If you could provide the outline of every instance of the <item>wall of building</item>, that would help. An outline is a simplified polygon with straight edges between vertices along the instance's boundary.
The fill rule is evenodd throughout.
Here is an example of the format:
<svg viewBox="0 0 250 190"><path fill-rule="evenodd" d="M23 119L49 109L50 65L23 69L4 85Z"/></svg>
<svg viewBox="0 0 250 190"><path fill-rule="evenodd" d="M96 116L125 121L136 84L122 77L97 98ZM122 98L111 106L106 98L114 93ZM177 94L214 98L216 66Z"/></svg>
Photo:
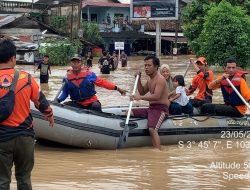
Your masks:
<svg viewBox="0 0 250 190"><path fill-rule="evenodd" d="M89 11L89 15L91 18L91 14L96 14L97 16L97 23L101 24L104 20L106 23L108 14L108 12L111 18L111 23L113 23L114 17L114 16L119 14L124 16L122 17L125 18L126 18L127 15L129 18L129 9L127 8L108 8L104 7L100 8L98 7L94 8L90 7L92 8L84 8L82 11L82 15L84 14L88 15L88 9Z"/></svg>

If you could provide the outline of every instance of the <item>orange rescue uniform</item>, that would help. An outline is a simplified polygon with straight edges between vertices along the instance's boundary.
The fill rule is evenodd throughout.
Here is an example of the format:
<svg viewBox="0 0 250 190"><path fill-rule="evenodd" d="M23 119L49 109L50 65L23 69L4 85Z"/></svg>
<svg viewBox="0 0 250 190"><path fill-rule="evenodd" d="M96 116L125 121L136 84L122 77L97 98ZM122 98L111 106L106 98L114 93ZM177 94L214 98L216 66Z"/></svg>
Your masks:
<svg viewBox="0 0 250 190"><path fill-rule="evenodd" d="M207 96L208 97L212 98L212 91L208 89L208 85L211 81L212 82L214 74L212 70L209 70L204 73L205 72L198 71L197 74L192 80L190 91L187 95L191 95L198 87L199 91L195 97L193 98L196 99L201 100L205 100Z"/></svg>
<svg viewBox="0 0 250 190"><path fill-rule="evenodd" d="M34 136L34 132L32 127L33 125L33 120L30 111L30 100L34 102L36 108L43 113L46 117L51 117L53 114L52 110L49 104L44 95L40 90L38 85L34 78L24 71L19 71L19 78L16 86L15 93L15 103L12 114L4 121L0 125L0 141L6 141L11 139L21 134L22 135ZM14 69L0 69L0 97L4 96L9 90L11 84L14 77Z"/></svg>
<svg viewBox="0 0 250 190"><path fill-rule="evenodd" d="M240 83L239 88L240 86L240 92L243 98L247 101L249 101L250 99L250 91L246 82L244 78L241 77L239 83ZM247 110L247 106L245 105L239 105L234 107L243 115L245 114ZM221 82L216 82L214 85L213 83L209 85L209 87L211 90L215 90L216 89L221 88ZM221 81L222 79L222 77L220 76L214 81Z"/></svg>

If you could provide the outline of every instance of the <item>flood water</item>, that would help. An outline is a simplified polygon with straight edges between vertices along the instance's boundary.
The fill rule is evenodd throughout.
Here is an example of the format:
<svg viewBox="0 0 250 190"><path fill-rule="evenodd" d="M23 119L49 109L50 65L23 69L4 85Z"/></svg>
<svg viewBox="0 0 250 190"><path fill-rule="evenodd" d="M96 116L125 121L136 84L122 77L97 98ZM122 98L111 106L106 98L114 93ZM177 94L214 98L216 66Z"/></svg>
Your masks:
<svg viewBox="0 0 250 190"><path fill-rule="evenodd" d="M71 190L96 190L100 189L115 190L134 190L139 189L148 190L155 189L159 190L164 189L176 190L183 189L191 190L210 189L230 189L234 190L238 189L245 190L250 189L250 146L238 147L209 146L208 148L200 147L196 145L180 147L179 145L163 146L163 151L156 151L152 147L148 147L114 150L90 150L71 148L67 148L36 144L35 155L35 165L32 175L33 190L58 190L62 189ZM127 68L120 68L109 75L101 75L96 65L91 69L98 75L112 81L129 92L132 92L134 81L134 73L139 70L143 72L144 68L143 63L143 57L134 57L129 60ZM48 85L43 85L42 88L48 99L53 100L61 85L62 78L65 74L68 67L52 67L52 74ZM129 105L129 96L122 97L117 91L111 91L97 87L97 93L103 107L106 106ZM190 56L182 56L178 57L161 58L161 63L169 63L173 74L183 74L188 63ZM39 73L33 74L33 66L17 66L28 71L39 81ZM194 74L194 70L191 66L186 77L187 86L189 86L191 79ZM222 101L220 91L215 91L214 102L218 102ZM144 101L134 102L134 105L148 105ZM16 183L14 177L11 185L11 189L16 189ZM250 140L239 139L238 141L243 141L250 144ZM225 140L221 143L228 143ZM143 76L145 80L144 72Z"/></svg>

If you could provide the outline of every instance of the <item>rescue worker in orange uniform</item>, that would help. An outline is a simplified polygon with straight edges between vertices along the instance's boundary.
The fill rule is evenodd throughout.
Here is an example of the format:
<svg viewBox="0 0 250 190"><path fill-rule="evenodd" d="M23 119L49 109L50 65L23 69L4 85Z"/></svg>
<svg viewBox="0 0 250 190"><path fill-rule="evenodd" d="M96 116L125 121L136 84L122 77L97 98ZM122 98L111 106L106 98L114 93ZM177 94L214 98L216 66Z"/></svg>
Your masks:
<svg viewBox="0 0 250 190"><path fill-rule="evenodd" d="M186 93L189 95L193 94L196 90L196 89L200 89L199 90L197 94L194 98L195 99L190 99L190 103L194 106L192 107L199 107L205 103L212 103L212 94L213 96L212 90L209 89L208 86L209 83L212 82L214 74L213 71L208 69L207 66L207 62L205 58L206 57L200 57L195 61L195 63L193 59L190 59L192 65L197 73L198 74L194 76L192 80L192 82Z"/></svg>
<svg viewBox="0 0 250 190"><path fill-rule="evenodd" d="M53 113L51 108L43 93L41 92L37 83L33 77L24 71L15 72L16 58L16 47L10 40L4 39L0 41L0 99L6 97L11 87L12 83L16 84L14 96L13 109L7 117L1 119L0 126L0 189L6 190L10 189L11 178L13 163L15 166L15 175L17 183L17 190L32 190L31 179L31 173L34 163L34 134L32 116L30 112L30 100L34 102L36 108L44 114L46 121L47 119L52 127L54 123ZM13 82L14 73L18 73L17 83ZM0 110L5 109L4 106L11 106L1 104Z"/></svg>
<svg viewBox="0 0 250 190"><path fill-rule="evenodd" d="M215 80L209 84L209 88L213 90L218 89L216 88L221 88L221 89L225 104L204 104L201 108L201 112L205 114L210 114L222 116L239 117L244 116L247 110L247 107L234 90L227 81L227 77L235 87L237 89L244 99L250 103L250 91L246 82L244 75L245 73L237 69L237 63L235 59L233 58L228 58L225 62L224 67L226 72L224 73Z"/></svg>

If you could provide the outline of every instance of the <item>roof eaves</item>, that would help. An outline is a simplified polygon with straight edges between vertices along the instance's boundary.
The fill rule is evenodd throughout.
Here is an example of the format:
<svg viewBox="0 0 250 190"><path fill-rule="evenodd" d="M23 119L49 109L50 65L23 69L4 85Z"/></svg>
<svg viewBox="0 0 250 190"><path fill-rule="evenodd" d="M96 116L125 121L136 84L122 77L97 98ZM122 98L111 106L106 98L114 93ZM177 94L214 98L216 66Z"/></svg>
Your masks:
<svg viewBox="0 0 250 190"><path fill-rule="evenodd" d="M0 19L0 28L10 23L23 16L23 14L12 14L10 15L6 15L1 18L3 19Z"/></svg>

